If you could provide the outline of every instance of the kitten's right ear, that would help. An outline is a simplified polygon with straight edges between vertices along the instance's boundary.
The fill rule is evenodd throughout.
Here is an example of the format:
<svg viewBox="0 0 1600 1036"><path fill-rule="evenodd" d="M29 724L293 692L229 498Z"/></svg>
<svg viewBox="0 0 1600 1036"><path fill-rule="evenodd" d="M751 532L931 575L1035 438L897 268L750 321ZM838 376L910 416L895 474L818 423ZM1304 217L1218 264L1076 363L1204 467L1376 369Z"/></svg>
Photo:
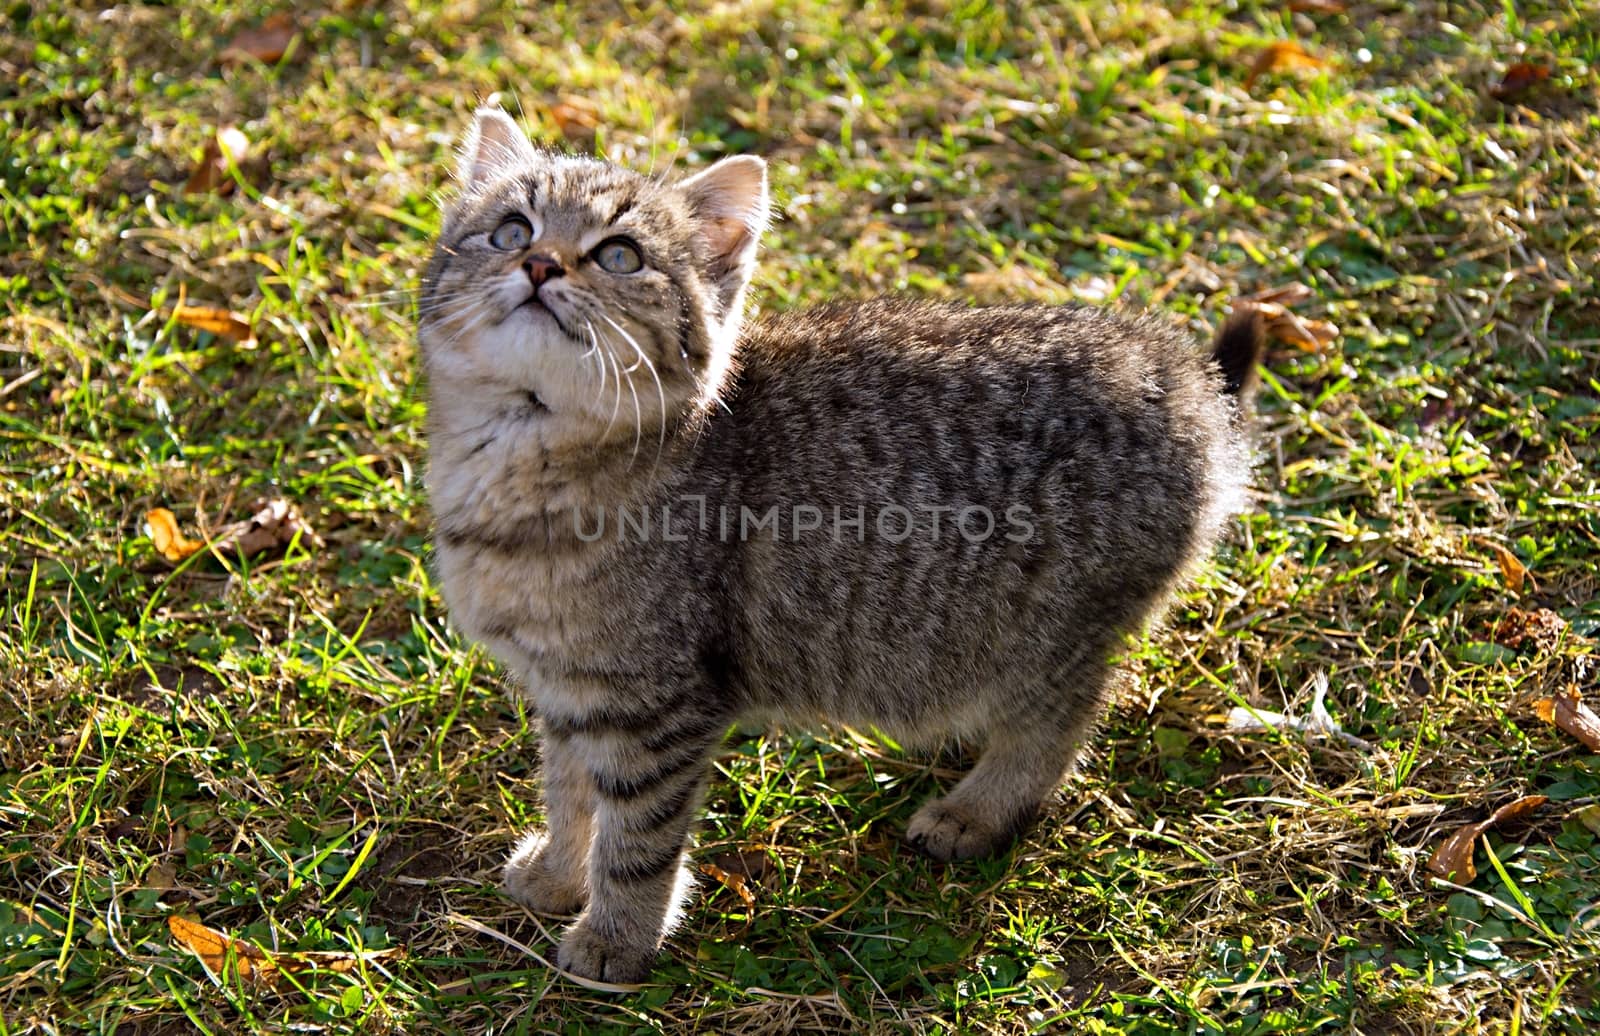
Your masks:
<svg viewBox="0 0 1600 1036"><path fill-rule="evenodd" d="M465 189L470 191L498 178L510 169L537 160L538 153L514 121L499 107L482 107L476 112L473 125L463 146L457 174Z"/></svg>

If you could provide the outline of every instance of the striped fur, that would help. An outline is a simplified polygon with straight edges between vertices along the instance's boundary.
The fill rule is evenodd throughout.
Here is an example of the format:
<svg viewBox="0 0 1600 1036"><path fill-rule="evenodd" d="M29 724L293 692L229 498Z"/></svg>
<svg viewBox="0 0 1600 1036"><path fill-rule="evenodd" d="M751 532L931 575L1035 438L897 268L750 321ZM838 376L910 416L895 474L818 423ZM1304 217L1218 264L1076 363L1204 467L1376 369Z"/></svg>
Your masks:
<svg viewBox="0 0 1600 1036"><path fill-rule="evenodd" d="M737 719L872 726L919 745L955 736L986 746L973 772L911 819L908 841L937 859L993 853L1014 839L1057 785L1106 705L1110 654L1154 616L1242 503L1249 465L1240 405L1259 354L1259 320L1240 315L1209 354L1159 321L1074 308L971 308L893 300L840 303L742 326L742 301L768 205L759 161L735 158L681 184L660 184L598 161L536 152L503 114L484 112L466 148L461 196L448 211L425 283L419 338L429 387L430 483L441 586L455 621L518 675L542 718L547 829L520 845L506 871L508 893L541 912L580 912L557 957L572 973L619 982L645 978L687 886L682 855L721 734ZM638 273L599 269L594 248L622 236L644 257ZM493 246L493 233L510 217L528 220L533 240L512 253ZM977 537L957 521L978 512L1026 517ZM534 253L563 272L539 281L521 265ZM643 521L594 528L592 515L623 511ZM739 526L774 509L793 520ZM902 508L905 530L876 518Z"/></svg>

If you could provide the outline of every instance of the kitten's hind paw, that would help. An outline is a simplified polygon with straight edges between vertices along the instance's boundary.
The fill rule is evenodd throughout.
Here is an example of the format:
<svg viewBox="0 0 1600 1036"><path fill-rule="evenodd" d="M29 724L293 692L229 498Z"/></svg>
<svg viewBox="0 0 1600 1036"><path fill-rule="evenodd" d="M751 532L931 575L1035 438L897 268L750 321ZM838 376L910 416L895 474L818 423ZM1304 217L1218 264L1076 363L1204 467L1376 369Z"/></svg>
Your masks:
<svg viewBox="0 0 1600 1036"><path fill-rule="evenodd" d="M502 887L508 896L538 913L565 916L579 912L587 901L587 892L580 869L558 867L547 838L540 832L525 837L506 865Z"/></svg>
<svg viewBox="0 0 1600 1036"><path fill-rule="evenodd" d="M907 829L906 842L916 851L941 862L999 854L1011 844L1024 824L999 812L979 812L967 806L952 803L945 799L936 799L923 805L913 817Z"/></svg>
<svg viewBox="0 0 1600 1036"><path fill-rule="evenodd" d="M567 931L558 949L557 964L563 970L584 978L612 983L629 984L645 982L650 976L657 954L655 946L638 946L611 940L581 921Z"/></svg>

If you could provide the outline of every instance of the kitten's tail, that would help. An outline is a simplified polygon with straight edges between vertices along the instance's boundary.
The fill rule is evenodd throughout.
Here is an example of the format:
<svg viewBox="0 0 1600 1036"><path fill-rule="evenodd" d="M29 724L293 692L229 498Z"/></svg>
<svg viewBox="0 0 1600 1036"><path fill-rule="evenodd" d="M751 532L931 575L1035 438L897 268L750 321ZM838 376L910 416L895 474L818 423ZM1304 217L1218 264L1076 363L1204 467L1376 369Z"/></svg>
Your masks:
<svg viewBox="0 0 1600 1036"><path fill-rule="evenodd" d="M1253 395L1258 383L1257 366L1261 357L1266 339L1264 318L1259 308L1253 303L1236 303L1231 313L1218 332L1213 345L1212 358L1223 374L1225 391L1246 404Z"/></svg>

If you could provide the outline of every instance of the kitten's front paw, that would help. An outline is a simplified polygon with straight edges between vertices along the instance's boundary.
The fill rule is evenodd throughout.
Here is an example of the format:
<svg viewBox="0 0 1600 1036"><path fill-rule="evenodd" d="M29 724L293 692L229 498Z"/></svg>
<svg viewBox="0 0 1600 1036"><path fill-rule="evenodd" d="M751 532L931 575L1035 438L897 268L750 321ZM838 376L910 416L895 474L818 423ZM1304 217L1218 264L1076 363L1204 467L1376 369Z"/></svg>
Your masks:
<svg viewBox="0 0 1600 1036"><path fill-rule="evenodd" d="M608 939L585 923L581 921L567 931L558 949L557 964L563 970L585 978L614 983L632 984L646 981L651 974L657 954L655 945L641 946Z"/></svg>
<svg viewBox="0 0 1600 1036"><path fill-rule="evenodd" d="M963 805L952 804L943 798L927 802L913 817L907 829L906 841L914 849L936 860L944 862L975 857L995 855L1003 851L1014 841L1019 825L1013 820L987 813L981 813Z"/></svg>
<svg viewBox="0 0 1600 1036"><path fill-rule="evenodd" d="M538 913L564 916L580 912L587 900L587 891L580 871L575 868L563 868L557 865L548 840L542 833L534 833L524 838L506 865L502 888L512 898Z"/></svg>

